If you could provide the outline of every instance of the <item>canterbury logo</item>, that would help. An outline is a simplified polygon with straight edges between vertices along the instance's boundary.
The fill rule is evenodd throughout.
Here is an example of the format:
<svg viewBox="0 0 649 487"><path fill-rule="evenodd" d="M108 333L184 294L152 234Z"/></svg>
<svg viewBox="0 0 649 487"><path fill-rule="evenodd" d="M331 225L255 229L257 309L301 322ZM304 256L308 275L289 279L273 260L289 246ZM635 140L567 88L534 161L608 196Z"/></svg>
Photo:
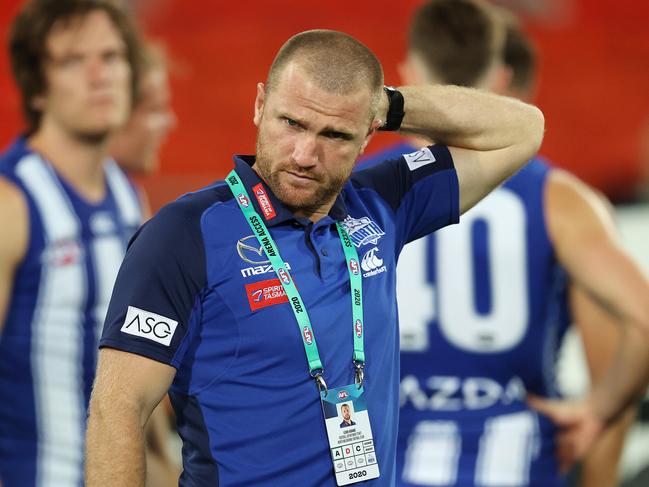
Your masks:
<svg viewBox="0 0 649 487"><path fill-rule="evenodd" d="M378 251L378 247L374 247L365 253L362 259L361 264L363 271L368 272L372 271L379 268L383 265L383 260L376 255Z"/></svg>

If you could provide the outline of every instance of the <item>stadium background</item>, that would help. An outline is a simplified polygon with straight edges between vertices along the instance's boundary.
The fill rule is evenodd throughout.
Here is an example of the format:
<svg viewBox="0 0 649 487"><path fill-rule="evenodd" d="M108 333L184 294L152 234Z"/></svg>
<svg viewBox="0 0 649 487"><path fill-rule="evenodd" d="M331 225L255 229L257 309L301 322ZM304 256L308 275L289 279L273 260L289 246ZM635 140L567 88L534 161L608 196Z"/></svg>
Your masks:
<svg viewBox="0 0 649 487"><path fill-rule="evenodd" d="M263 80L272 57L284 40L296 32L312 28L329 28L346 31L366 43L382 59L388 84L399 84L396 65L403 57L408 19L419 0L294 1L139 0L131 2L149 37L165 43L172 61L172 91L179 124L162 150L162 171L140 182L147 190L154 210L173 198L224 176L230 168L232 152L254 153L255 128L252 123L255 83ZM646 203L649 190L649 3L630 0L501 0L496 2L520 14L540 53L539 86L535 102L545 111L547 132L541 153L573 172L615 200L625 242L649 273L649 208ZM23 126L18 97L12 81L5 48L0 55L0 147L4 148ZM624 459L624 471L628 477L649 463L649 427L639 422L631 435ZM568 391L579 391L585 380L575 341L568 342L564 380ZM0 9L0 35L5 41L9 23L21 3L17 0L3 0ZM394 141L394 136L382 135L373 140L369 152Z"/></svg>
<svg viewBox="0 0 649 487"><path fill-rule="evenodd" d="M326 2L283 0L262 1L160 0L139 0L137 10L149 36L165 41L174 62L175 72L172 82L174 105L180 124L163 149L162 172L144 182L155 208L179 194L224 175L230 164L233 151L254 152L254 127L251 122L256 82L263 80L273 55L284 40L300 30L321 27L343 30L359 38L377 53L384 63L387 83L398 84L396 65L403 56L408 18L419 0L391 2L384 0L330 0ZM649 73L649 3L629 0L500 0L501 4L516 7L541 51L540 86L536 101L545 112L547 131L542 153L618 200L630 200L649 171ZM21 123L20 108L10 76L5 52L0 57L0 147L5 147ZM20 0L2 0L0 11L0 35L6 40L8 23L20 4ZM370 150L390 142L389 136L376 137Z"/></svg>

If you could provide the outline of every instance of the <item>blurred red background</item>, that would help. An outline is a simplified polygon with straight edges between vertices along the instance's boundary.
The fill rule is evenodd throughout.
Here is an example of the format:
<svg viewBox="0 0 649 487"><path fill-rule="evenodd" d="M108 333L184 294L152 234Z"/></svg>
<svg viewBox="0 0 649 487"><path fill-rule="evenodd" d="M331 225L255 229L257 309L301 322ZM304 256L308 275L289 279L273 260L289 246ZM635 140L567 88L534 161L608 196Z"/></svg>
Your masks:
<svg viewBox="0 0 649 487"><path fill-rule="evenodd" d="M175 64L172 86L179 125L163 148L161 173L143 181L155 208L182 193L201 186L223 176L230 168L232 153L253 153L255 132L251 119L256 83L263 80L276 51L289 36L302 30L321 27L345 31L357 37L377 53L383 62L388 84L399 84L395 66L403 56L408 18L420 0L369 0L314 2L298 2L290 0L224 2L204 0L150 0L138 2L137 10L148 36L165 42ZM630 198L644 174L644 152L649 145L649 34L649 3L630 0L499 0L500 4L512 5L524 14L524 23L540 50L540 86L536 102L545 111L547 131L542 153L618 200ZM6 146L22 126L18 97L11 80L5 48L0 56L0 147ZM0 11L0 35L6 40L8 24L20 5L20 0L2 0ZM392 136L383 134L373 140L370 151L394 140Z"/></svg>

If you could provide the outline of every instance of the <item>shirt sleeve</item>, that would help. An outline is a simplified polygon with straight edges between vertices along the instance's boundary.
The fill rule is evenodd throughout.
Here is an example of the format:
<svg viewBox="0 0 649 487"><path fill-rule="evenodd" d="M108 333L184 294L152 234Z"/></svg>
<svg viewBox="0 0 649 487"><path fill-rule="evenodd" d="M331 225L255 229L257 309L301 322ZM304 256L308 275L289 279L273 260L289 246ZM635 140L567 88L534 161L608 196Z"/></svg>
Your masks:
<svg viewBox="0 0 649 487"><path fill-rule="evenodd" d="M142 355L178 368L199 316L201 295L206 285L205 253L200 226L200 219L204 206L180 200L164 208L137 232L130 243L115 284L99 346L113 348Z"/></svg>
<svg viewBox="0 0 649 487"><path fill-rule="evenodd" d="M451 155L447 147L442 145L433 145L409 154L404 154L400 158L386 161L373 167L356 173L353 179L363 186L372 188L385 200L394 211L400 246L450 224L459 223L459 183Z"/></svg>

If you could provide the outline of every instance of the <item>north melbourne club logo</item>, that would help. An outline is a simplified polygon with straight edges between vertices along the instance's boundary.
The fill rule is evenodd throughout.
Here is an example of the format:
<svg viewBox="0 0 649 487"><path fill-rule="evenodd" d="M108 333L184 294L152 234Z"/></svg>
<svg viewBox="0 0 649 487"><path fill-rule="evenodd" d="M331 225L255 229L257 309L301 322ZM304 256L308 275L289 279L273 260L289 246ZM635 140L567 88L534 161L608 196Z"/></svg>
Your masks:
<svg viewBox="0 0 649 487"><path fill-rule="evenodd" d="M403 155L404 158L410 170L413 171L423 166L434 163L436 160L429 148L425 147L415 152L408 154Z"/></svg>
<svg viewBox="0 0 649 487"><path fill-rule="evenodd" d="M354 245L358 248L364 245L370 244L375 245L381 237L385 234L379 226L368 217L363 217L358 219L348 216L342 223Z"/></svg>

